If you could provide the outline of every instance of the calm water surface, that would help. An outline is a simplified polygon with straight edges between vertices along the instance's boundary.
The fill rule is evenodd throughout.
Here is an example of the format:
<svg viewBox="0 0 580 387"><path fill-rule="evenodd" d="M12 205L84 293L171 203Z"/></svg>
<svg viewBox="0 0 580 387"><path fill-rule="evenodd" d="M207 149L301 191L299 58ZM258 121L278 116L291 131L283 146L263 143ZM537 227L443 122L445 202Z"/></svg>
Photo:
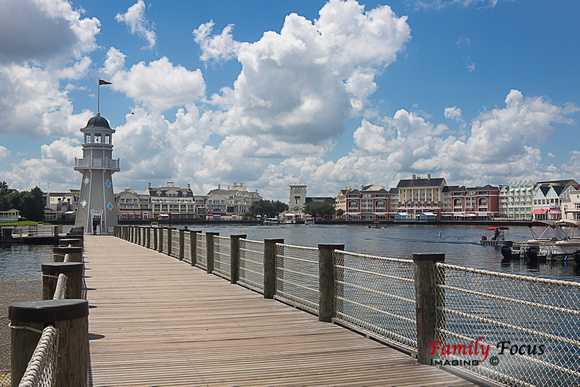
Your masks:
<svg viewBox="0 0 580 387"><path fill-rule="evenodd" d="M189 226L194 230L219 232L220 236L228 236L232 234L246 234L248 239L260 241L267 238L283 238L286 244L315 247L322 243L337 243L345 245L345 251L390 257L411 259L412 253L445 253L446 263L501 272L575 281L580 282L580 272L573 261L568 262L541 263L534 267L530 267L526 263L515 260L508 264L502 264L502 256L499 247L479 245L478 240L488 232L481 226L406 225L389 225L380 229L371 229L367 226L315 225L278 225L274 226ZM532 238L532 233L528 227L516 226L508 229L506 239L520 241ZM533 228L537 232L541 232L542 228Z"/></svg>

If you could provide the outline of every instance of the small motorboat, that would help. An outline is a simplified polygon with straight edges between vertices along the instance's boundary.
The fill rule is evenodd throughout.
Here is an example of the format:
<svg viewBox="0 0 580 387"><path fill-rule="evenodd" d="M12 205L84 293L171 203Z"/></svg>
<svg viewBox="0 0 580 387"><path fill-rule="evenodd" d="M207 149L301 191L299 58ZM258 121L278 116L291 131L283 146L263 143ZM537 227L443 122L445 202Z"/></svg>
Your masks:
<svg viewBox="0 0 580 387"><path fill-rule="evenodd" d="M510 228L503 226L491 226L486 228L488 235L483 235L480 240L479 243L483 245L487 245L500 246L506 245L510 246L514 243L511 241L506 239L507 235L507 231Z"/></svg>

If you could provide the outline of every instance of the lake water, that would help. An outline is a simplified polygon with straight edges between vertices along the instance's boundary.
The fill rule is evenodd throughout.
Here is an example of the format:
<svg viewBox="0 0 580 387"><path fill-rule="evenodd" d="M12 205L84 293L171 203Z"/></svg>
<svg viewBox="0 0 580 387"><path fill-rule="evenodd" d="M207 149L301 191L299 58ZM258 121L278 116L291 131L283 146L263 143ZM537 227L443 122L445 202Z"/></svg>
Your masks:
<svg viewBox="0 0 580 387"><path fill-rule="evenodd" d="M283 238L285 244L315 247L319 244L335 243L344 244L346 251L380 256L411 259L413 253L445 253L445 263L501 272L580 282L580 266L576 266L573 260L566 262L541 263L531 267L522 261L515 260L508 264L502 264L502 255L499 247L478 244L479 239L488 232L481 226L453 225L389 225L380 229L372 229L365 225L358 226L326 225L291 225L257 226L189 226L193 230L219 232L220 236L228 236L232 234L247 234L247 239L261 241L267 238ZM515 226L507 231L506 240L521 241L533 238L529 227ZM544 228L533 228L537 232L541 232Z"/></svg>

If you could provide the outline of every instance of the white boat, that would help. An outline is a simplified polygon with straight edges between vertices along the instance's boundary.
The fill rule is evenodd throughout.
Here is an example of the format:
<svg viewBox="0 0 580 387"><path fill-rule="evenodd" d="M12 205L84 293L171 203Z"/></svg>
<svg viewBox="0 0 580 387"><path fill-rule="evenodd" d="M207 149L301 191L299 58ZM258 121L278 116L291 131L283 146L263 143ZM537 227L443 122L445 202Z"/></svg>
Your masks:
<svg viewBox="0 0 580 387"><path fill-rule="evenodd" d="M514 249L512 249L512 254L519 252L520 258L527 259L533 259L537 257L548 260L575 258L576 260L580 260L580 222L567 220L560 220L553 222L545 223L546 227L539 235L531 229L534 238L524 242L516 243Z"/></svg>
<svg viewBox="0 0 580 387"><path fill-rule="evenodd" d="M315 222L314 218L310 217L308 217L304 219L304 225L311 225L315 224Z"/></svg>
<svg viewBox="0 0 580 387"><path fill-rule="evenodd" d="M266 218L263 223L263 225L276 225L280 224L279 219L277 218Z"/></svg>
<svg viewBox="0 0 580 387"><path fill-rule="evenodd" d="M512 241L506 239L507 237L507 233L508 227L500 226L491 226L486 228L488 235L483 235L480 240L478 244L487 245L500 246L507 245L511 245Z"/></svg>

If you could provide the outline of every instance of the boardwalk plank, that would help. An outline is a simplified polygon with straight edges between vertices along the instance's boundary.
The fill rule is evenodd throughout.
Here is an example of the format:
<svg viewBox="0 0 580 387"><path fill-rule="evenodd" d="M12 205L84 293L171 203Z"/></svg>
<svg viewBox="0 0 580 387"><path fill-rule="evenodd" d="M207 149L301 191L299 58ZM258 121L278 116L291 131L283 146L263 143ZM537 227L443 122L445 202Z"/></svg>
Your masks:
<svg viewBox="0 0 580 387"><path fill-rule="evenodd" d="M113 237L105 236L86 236L85 249L87 296L91 306L89 319L91 364L91 381L94 386L233 386L335 385L368 386L469 386L473 384L435 367L423 366L407 355L333 324L319 322L317 317L273 300L265 300L263 296L175 259Z"/></svg>

